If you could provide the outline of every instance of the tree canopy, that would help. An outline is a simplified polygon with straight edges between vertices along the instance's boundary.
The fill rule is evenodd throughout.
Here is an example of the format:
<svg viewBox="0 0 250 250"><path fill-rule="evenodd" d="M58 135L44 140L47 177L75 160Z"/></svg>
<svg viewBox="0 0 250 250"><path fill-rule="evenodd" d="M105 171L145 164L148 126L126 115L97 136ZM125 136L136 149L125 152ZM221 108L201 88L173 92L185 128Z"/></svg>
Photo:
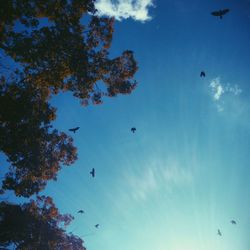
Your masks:
<svg viewBox="0 0 250 250"><path fill-rule="evenodd" d="M13 62L10 75L3 70L4 63L0 61L0 150L5 154L10 165L9 170L2 183L2 189L14 190L16 195L28 197L44 189L48 180L55 179L62 165L71 165L77 158L77 151L73 144L73 139L69 136L52 127L51 122L56 119L56 109L50 105L49 101L52 96L60 92L70 91L75 97L79 98L82 105L88 105L90 101L94 104L102 104L104 96L111 97L121 94L130 94L137 85L133 77L137 70L137 65L132 51L126 50L119 56L115 58L109 58L109 49L111 45L114 28L114 19L98 17L94 6L94 0L53 0L49 1L41 0L14 0L12 1L0 1L0 53L5 57L11 58Z"/></svg>
<svg viewBox="0 0 250 250"><path fill-rule="evenodd" d="M33 249L42 250L46 249L71 250L86 250L83 246L83 240L72 234L66 233L66 227L74 218L68 214L62 215L55 206L51 197L38 196L36 200L32 200L28 203L20 205L4 202L0 202L0 245L6 247L13 245L15 245L15 249L25 250L26 249Z"/></svg>
<svg viewBox="0 0 250 250"><path fill-rule="evenodd" d="M86 105L90 100L95 104L102 103L102 96L114 96L118 94L130 94L136 85L136 82L132 79L137 69L137 65L132 51L128 50L124 51L121 56L111 59L109 57L108 49L110 48L113 34L114 19L106 18L102 18L95 15L96 11L93 6L94 2L89 0L83 1L78 0L46 1L41 0L23 1L12 1L8 4L2 3L2 9L5 13L2 18L1 25L2 35L0 36L1 40L1 47L5 52L23 67L26 78L35 83L37 87L49 89L54 94L60 91L72 91L73 95L80 98L82 104ZM97 82L103 84L101 88L97 86ZM90 12L90 17L83 19ZM18 26L15 21L19 20Z"/></svg>

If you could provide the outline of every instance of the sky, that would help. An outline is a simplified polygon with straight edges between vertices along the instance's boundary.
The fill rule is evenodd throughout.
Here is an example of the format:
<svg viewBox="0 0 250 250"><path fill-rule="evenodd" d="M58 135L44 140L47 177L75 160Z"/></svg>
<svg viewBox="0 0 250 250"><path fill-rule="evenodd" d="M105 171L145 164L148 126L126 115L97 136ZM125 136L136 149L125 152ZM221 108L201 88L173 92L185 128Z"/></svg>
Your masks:
<svg viewBox="0 0 250 250"><path fill-rule="evenodd" d="M72 166L63 168L56 182L51 181L42 193L52 196L61 213L70 213L76 217L67 230L82 237L88 250L218 250L250 250L250 170L249 166L250 134L250 1L246 0L233 1L229 0L192 1L178 0L119 0L115 1L97 0L98 15L116 16L115 29L110 55L112 57L118 56L126 49L133 50L139 67L135 77L139 84L132 94L113 98L105 98L102 105L82 107L77 99L73 98L71 94L58 95L52 99L52 104L58 108L57 119L53 124L57 129L67 132L69 128L79 126L79 131L72 136L78 149L78 159ZM210 14L213 10L229 8L229 12L221 19ZM93 167L96 171L96 177L92 178L89 173ZM131 134L130 127L136 127L136 132ZM200 71L205 71L206 77L200 77ZM84 215L76 212L81 209L85 210ZM235 220L237 225L230 224L230 220ZM95 223L100 225L98 229L94 228ZM219 228L223 236L216 233Z"/></svg>

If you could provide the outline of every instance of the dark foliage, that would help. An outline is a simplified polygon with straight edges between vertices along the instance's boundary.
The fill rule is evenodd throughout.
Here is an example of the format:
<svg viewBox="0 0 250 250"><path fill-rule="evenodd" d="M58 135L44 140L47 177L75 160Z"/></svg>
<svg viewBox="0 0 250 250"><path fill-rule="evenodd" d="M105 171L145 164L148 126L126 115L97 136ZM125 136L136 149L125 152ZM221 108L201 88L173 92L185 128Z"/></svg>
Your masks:
<svg viewBox="0 0 250 250"><path fill-rule="evenodd" d="M72 234L68 234L65 230L67 225L72 221L73 217L70 215L61 215L50 197L41 196L43 197L37 197L37 200L31 200L31 202L20 205L3 202L0 203L0 247L7 247L14 244L16 249L24 250L29 249L46 250L44 249L65 250L86 250L83 246L83 241L78 237Z"/></svg>
<svg viewBox="0 0 250 250"><path fill-rule="evenodd" d="M27 78L33 81L37 87L49 89L54 94L61 90L64 91L72 91L74 96L80 98L83 105L87 105L90 99L95 104L101 104L103 96L115 96L118 94L130 94L137 84L132 79L137 69L137 65L133 56L133 52L128 50L123 52L121 56L110 60L108 50L112 42L114 18L101 18L94 15L95 11L93 5L93 1L84 1L76 0L68 1L64 0L58 1L50 1L34 0L32 1L18 0L5 3L1 0L2 10L6 10L2 18L1 25L2 34L0 37L0 47L17 62L23 66ZM27 29L18 31L13 28L16 20L20 21ZM89 21L85 26L81 20L88 12L92 13ZM47 18L46 25L39 25L41 17ZM97 87L98 82L104 84L102 88Z"/></svg>
<svg viewBox="0 0 250 250"><path fill-rule="evenodd" d="M56 180L57 174L63 165L71 165L78 157L71 137L53 128L51 122L56 119L56 109L50 105L49 101L52 96L60 92L69 91L76 97L80 99L82 105L88 105L89 101L95 104L102 104L104 96L112 97L121 94L130 94L137 85L133 78L137 70L137 65L132 51L126 50L119 56L115 58L109 58L109 49L111 45L113 33L114 19L106 18L101 18L95 15L94 0L8 0L0 2L0 151L5 154L10 165L0 187L0 195L4 194L6 190L13 190L17 196L29 197L45 188L48 180ZM18 249L54 249L85 250L82 240L73 234L67 234L64 227L68 225L73 218L69 215L61 215L58 211L50 197L38 197L36 201L20 205L4 202L0 202L0 246L4 248L13 245ZM7 56L13 61L8 68L5 64Z"/></svg>
<svg viewBox="0 0 250 250"><path fill-rule="evenodd" d="M0 1L0 51L2 55L9 56L14 62L12 72L7 76L4 70L0 66L0 149L7 157L10 164L9 170L2 184L3 189L14 190L16 195L28 197L44 188L48 180L56 179L57 173L63 165L71 165L77 157L72 138L52 128L51 123L56 117L56 109L49 104L50 97L60 91L71 91L73 95L80 99L83 105L87 105L90 101L95 104L101 104L104 96L114 97L118 94L129 94L136 86L136 82L132 79L137 69L137 65L132 51L126 50L118 58L110 59L108 51L112 40L114 19L95 17L94 0L53 0L49 1L41 0L14 0L12 1ZM98 88L97 83L103 85Z"/></svg>
<svg viewBox="0 0 250 250"><path fill-rule="evenodd" d="M17 196L29 196L38 192L45 187L47 180L56 179L57 172L61 169L61 164L68 165L72 164L77 159L75 146L74 148L72 138L51 128L50 122L56 118L55 114L56 110L45 101L40 91L30 84L23 82L7 84L3 79L0 85L0 150L4 152L11 164L10 168L3 183L3 188L14 190Z"/></svg>

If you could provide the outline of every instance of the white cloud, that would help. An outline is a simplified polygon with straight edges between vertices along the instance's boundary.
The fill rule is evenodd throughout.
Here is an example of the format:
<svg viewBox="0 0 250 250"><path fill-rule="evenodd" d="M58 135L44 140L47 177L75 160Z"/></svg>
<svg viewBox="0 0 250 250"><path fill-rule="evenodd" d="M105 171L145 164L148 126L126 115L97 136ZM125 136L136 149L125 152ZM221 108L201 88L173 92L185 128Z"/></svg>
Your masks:
<svg viewBox="0 0 250 250"><path fill-rule="evenodd" d="M97 0L95 4L95 6L98 11L98 15L103 16L115 17L116 19L120 21L123 19L132 18L137 21L142 21L142 22L152 19L149 15L149 7L153 7L153 0Z"/></svg>
<svg viewBox="0 0 250 250"><path fill-rule="evenodd" d="M221 112L224 110L224 101L223 99L225 95L230 95L236 96L240 94L241 94L242 90L237 84L233 85L229 83L225 84L222 83L219 76L216 78L212 79L209 86L210 87L212 96L217 105L217 109L220 113Z"/></svg>
<svg viewBox="0 0 250 250"><path fill-rule="evenodd" d="M210 87L212 91L213 97L216 101L220 99L220 98L224 92L224 90L222 84L220 82L220 78L218 77L214 79L213 79L210 84Z"/></svg>

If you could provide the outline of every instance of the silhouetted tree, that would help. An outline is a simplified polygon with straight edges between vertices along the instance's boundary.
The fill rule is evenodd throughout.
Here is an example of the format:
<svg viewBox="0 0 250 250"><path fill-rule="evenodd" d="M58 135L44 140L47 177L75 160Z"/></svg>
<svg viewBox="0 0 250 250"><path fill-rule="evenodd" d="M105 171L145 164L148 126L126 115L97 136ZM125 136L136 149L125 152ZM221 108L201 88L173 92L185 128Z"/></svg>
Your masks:
<svg viewBox="0 0 250 250"><path fill-rule="evenodd" d="M137 83L132 79L137 70L137 65L132 51L126 50L119 56L115 58L109 58L109 50L112 41L114 18L101 18L95 15L94 0L12 0L10 1L0 1L0 151L5 154L10 165L0 187L0 194L4 194L5 190L13 190L17 196L29 197L45 188L47 181L56 178L58 172L63 165L71 165L78 157L71 137L53 128L50 123L56 119L56 109L50 105L49 101L51 96L56 94L60 91L71 91L75 97L79 98L82 105L87 105L90 101L94 104L101 104L105 95L111 97L121 94L130 94L134 89ZM83 241L75 235L66 233L65 228L73 218L71 215L60 215L51 198L43 196L22 205L5 202L0 202L0 246L5 247L15 245L17 249L69 249L84 250ZM6 73L6 58L12 60Z"/></svg>
<svg viewBox="0 0 250 250"><path fill-rule="evenodd" d="M68 234L66 231L66 226L72 221L73 217L67 214L65 215L60 214L50 197L40 196L42 197L37 197L37 200L32 200L28 203L20 205L4 202L0 202L0 246L7 247L14 244L16 249L32 249L43 250L47 249L64 250L85 250L82 239L72 234Z"/></svg>
<svg viewBox="0 0 250 250"><path fill-rule="evenodd" d="M11 165L2 184L3 189L14 190L16 195L28 197L33 194L37 193L45 187L48 180L55 178L62 165L71 165L76 159L76 149L73 145L72 138L52 128L50 124L56 117L56 109L49 104L49 98L60 91L71 91L73 95L80 99L82 104L86 105L91 101L95 104L101 104L104 96L115 96L119 94L129 94L136 86L133 76L137 70L137 65L132 51L127 50L117 57L110 60L108 51L111 45L113 32L114 18L101 18L95 15L94 0L13 0L11 1L0 1L0 51L2 55L11 57L15 63L11 74L7 77L5 71L0 66L0 149L7 157Z"/></svg>
<svg viewBox="0 0 250 250"><path fill-rule="evenodd" d="M73 139L69 136L56 130L51 128L50 122L56 118L55 114L56 110L45 101L39 89L31 84L17 80L12 83L7 84L4 78L0 82L0 150L6 154L8 160L11 164L3 182L3 189L7 189L14 190L17 196L23 196L27 197L42 190L45 186L47 181L51 179L56 179L57 172L61 169L61 165L70 165L77 159L76 149L73 145Z"/></svg>
<svg viewBox="0 0 250 250"><path fill-rule="evenodd" d="M129 94L136 87L136 82L132 79L137 69L137 65L134 59L132 51L128 50L124 51L121 56L110 60L108 51L112 40L114 19L106 18L102 18L95 16L95 9L93 4L94 0L73 0L69 1L65 0L54 0L50 1L36 0L18 0L7 3L1 2L3 15L0 27L2 31L0 47L17 62L18 62L24 67L25 77L33 81L38 88L47 88L54 94L61 90L66 91L72 91L74 96L80 98L83 105L86 105L90 99L94 104L101 104L103 96L114 96L118 94ZM17 20L23 24L24 28L14 29L14 25ZM105 84L100 89L96 84L101 82ZM43 23L43 25L39 25L42 17L47 19ZM90 12L90 17L83 19Z"/></svg>

